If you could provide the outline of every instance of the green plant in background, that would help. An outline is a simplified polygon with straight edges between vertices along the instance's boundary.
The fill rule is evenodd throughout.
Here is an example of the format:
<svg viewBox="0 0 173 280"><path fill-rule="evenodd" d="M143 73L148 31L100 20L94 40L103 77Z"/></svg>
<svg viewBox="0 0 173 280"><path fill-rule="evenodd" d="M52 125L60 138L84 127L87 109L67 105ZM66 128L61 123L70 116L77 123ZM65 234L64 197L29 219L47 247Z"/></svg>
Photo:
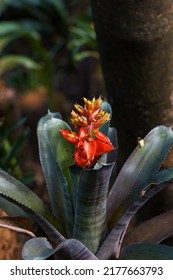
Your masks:
<svg viewBox="0 0 173 280"><path fill-rule="evenodd" d="M83 60L88 57L93 57L98 58L97 46L95 33L91 18L91 14L88 10L84 12L86 15L77 17L77 19L68 12L68 7L75 5L79 1L69 1L57 0L43 1L39 0L35 1L26 0L18 1L7 0L1 6L0 15L2 18L0 25L0 48L1 52L0 63L0 75L8 71L17 67L17 76L23 78L23 72L25 72L25 76L32 77L26 81L32 81L34 76L34 84L31 82L31 86L45 85L48 91L50 103L53 107L54 103L52 93L52 80L55 74L62 65L60 66L58 54L61 56L61 51L68 47L74 62ZM20 48L23 54L23 49L21 46L23 43L24 38L26 42L23 55L14 52ZM8 83L16 79L16 71L10 74ZM26 71L19 71L21 67L26 69ZM17 15L17 20L12 19ZM25 84L25 79L23 79L23 84ZM11 85L15 85L14 81ZM28 87L28 82L25 86ZM6 15L4 22L4 15Z"/></svg>
<svg viewBox="0 0 173 280"><path fill-rule="evenodd" d="M4 118L1 118L0 121L0 168L11 174L17 178L24 183L28 183L32 181L33 177L24 173L20 166L20 164L19 157L20 159L25 144L30 132L31 131L27 128L22 132L18 135L14 136L14 135L21 126L25 123L26 119L27 118L25 118L13 125L9 128L5 130L4 123L5 122Z"/></svg>
<svg viewBox="0 0 173 280"><path fill-rule="evenodd" d="M49 55L42 45L40 36L37 32L33 31L33 32L26 29L19 24L15 22L0 22L0 34L1 38L0 43L1 54L0 61L0 76L10 70L20 66L24 67L32 72L34 72L37 77L38 82L39 82L46 87L48 93L50 106L52 106L53 102L52 83L51 79L52 75L52 68L51 59ZM40 61L38 62L33 59L25 55L5 54L5 50L7 46L13 42L13 41L22 37L26 39L31 45L33 47L35 52L38 56L37 59Z"/></svg>
<svg viewBox="0 0 173 280"><path fill-rule="evenodd" d="M128 227L131 220L140 208L151 198L166 187L167 183L173 180L173 168L160 170L161 165L173 143L173 133L172 128L161 126L154 128L136 148L117 175L116 166L117 148L117 139L116 130L110 126L111 109L110 105L100 99L84 100L85 106L76 105L72 113L72 122L77 129L73 132L68 124L63 121L59 113L49 113L38 122L38 135L40 158L50 198L51 210L46 207L42 200L24 185L4 171L0 170L0 206L8 213L9 217L0 221L0 225L29 234L32 238L25 243L22 253L24 259L46 259L52 255L56 259L173 259L173 248L158 244L172 234L173 230L172 221L173 213L172 209L128 231ZM30 224L36 223L44 231L45 235L40 237L39 231L35 232ZM166 226L162 226L166 220Z"/></svg>
<svg viewBox="0 0 173 280"><path fill-rule="evenodd" d="M20 1L16 0L17 1L8 1L4 2L3 11L1 8L1 17L7 10L24 14L25 18L19 18L15 21L10 20L6 21L1 20L0 27L0 48L1 52L0 61L0 76L8 71L18 67L24 67L27 71L27 76L31 76L31 80L34 75L35 85L38 86L45 86L48 94L50 108L54 108L53 84L52 79L56 70L54 63L55 56L65 43L68 31L67 18L68 13L64 1L53 1L55 0L47 1L32 1L24 0ZM23 55L14 53L17 46L21 44L22 40L26 40L27 44L25 48L25 54Z"/></svg>
<svg viewBox="0 0 173 280"><path fill-rule="evenodd" d="M70 37L68 46L71 51L74 62L78 62L84 59L89 57L93 57L97 59L99 59L99 55L97 45L96 39L96 35L93 24L90 18L86 18L85 20L81 19L77 19L74 24L70 27L70 32L69 37Z"/></svg>

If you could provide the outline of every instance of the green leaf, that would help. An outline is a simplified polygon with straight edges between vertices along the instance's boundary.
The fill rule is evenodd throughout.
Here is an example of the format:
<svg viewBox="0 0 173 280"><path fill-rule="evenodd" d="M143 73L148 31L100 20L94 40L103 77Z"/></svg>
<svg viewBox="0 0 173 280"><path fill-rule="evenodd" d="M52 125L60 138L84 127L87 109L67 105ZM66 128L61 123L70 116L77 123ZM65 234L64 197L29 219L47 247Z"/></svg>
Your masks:
<svg viewBox="0 0 173 280"><path fill-rule="evenodd" d="M138 200L131 206L119 220L115 226L110 232L104 241L97 253L97 257L100 259L110 259L119 258L120 253L124 238L125 235L129 225L132 218L137 212L146 202L163 189L165 188L165 184L159 186L155 186L148 191L143 195L140 198L140 194L138 197ZM109 248L109 250L106 249Z"/></svg>
<svg viewBox="0 0 173 280"><path fill-rule="evenodd" d="M0 208L2 208L8 216L13 217L17 216L22 217L24 217L28 219L30 218L28 214L21 209L20 207L1 197L0 198Z"/></svg>
<svg viewBox="0 0 173 280"><path fill-rule="evenodd" d="M85 22L80 20L76 20L75 25L70 28L71 41L77 41L81 42L80 45L81 46L89 47L90 49L97 50L97 46L96 35L95 31L90 24L90 22ZM83 39L83 44L82 42Z"/></svg>
<svg viewBox="0 0 173 280"><path fill-rule="evenodd" d="M124 242L125 246L134 244L143 243L159 243L168 237L173 234L173 222L172 224L173 218L173 210L170 210L145 222L140 225L139 225L134 228L129 232L126 234Z"/></svg>
<svg viewBox="0 0 173 280"><path fill-rule="evenodd" d="M77 194L76 201L75 216L73 237L80 240L82 242L93 252L96 252L101 242L105 237L107 229L106 218L106 206L110 175L113 167L113 164L103 166L99 169L84 170L81 174Z"/></svg>
<svg viewBox="0 0 173 280"><path fill-rule="evenodd" d="M157 184L155 185L160 184L165 182L169 182L173 180L173 168L168 168L170 169L166 169L159 172L154 176L153 176L152 180L152 184Z"/></svg>
<svg viewBox="0 0 173 280"><path fill-rule="evenodd" d="M51 202L52 209L54 214L63 226L67 236L69 237L71 235L73 219L72 206L72 201L70 200L70 196L69 187L67 182L68 178L64 176L62 171L66 172L67 176L71 176L67 165L69 165L73 164L72 153L73 149L72 145L62 138L60 134L59 129L70 129L68 125L64 122L60 120L60 115L57 113L49 113L39 121L37 132L38 134L39 145L40 159L46 181ZM66 163L67 166L65 170Z"/></svg>
<svg viewBox="0 0 173 280"><path fill-rule="evenodd" d="M142 196L152 188L162 184L171 182L173 179L173 168L171 168L169 169L163 170L153 175L153 177L151 178L143 184L140 185L135 188L132 191L126 198L119 207L112 217L111 221L109 223L109 228L112 228L116 223L121 216L127 211L129 207L133 207L133 205L137 200L138 202L139 197Z"/></svg>
<svg viewBox="0 0 173 280"><path fill-rule="evenodd" d="M98 260L98 259L83 243L78 240L74 239L67 239L59 244L55 250L55 258L61 260Z"/></svg>
<svg viewBox="0 0 173 280"><path fill-rule="evenodd" d="M81 51L78 53L74 54L74 61L78 62L90 57L93 57L99 59L99 55L98 52L94 51Z"/></svg>
<svg viewBox="0 0 173 280"><path fill-rule="evenodd" d="M17 38L18 37L14 34L11 34L7 37L3 38L1 38L0 43L0 51L2 52L3 49L13 40Z"/></svg>
<svg viewBox="0 0 173 280"><path fill-rule="evenodd" d="M121 259L126 260L172 260L173 258L173 248L171 247L158 244L150 244L146 243L144 244L138 244L130 246L124 248L121 257Z"/></svg>
<svg viewBox="0 0 173 280"><path fill-rule="evenodd" d="M0 50L1 52L11 43L15 40L20 39L18 38L25 37L27 39L28 39L34 42L34 41L38 41L39 39L39 37L37 33L35 32L30 32L26 30L20 26L19 25L19 29L14 32L5 34L3 35L5 36L1 37L0 44Z"/></svg>
<svg viewBox="0 0 173 280"><path fill-rule="evenodd" d="M55 249L53 249L50 243L44 238L32 238L26 242L22 250L22 257L26 260L31 260L46 259L53 255L55 256L55 259L64 260L97 260L97 259L94 254L93 254L78 240L73 239L69 239L65 240L58 245Z"/></svg>
<svg viewBox="0 0 173 280"><path fill-rule="evenodd" d="M5 11L8 5L10 0L1 0L0 13L0 15Z"/></svg>
<svg viewBox="0 0 173 280"><path fill-rule="evenodd" d="M85 47L88 43L88 38L87 38L84 36L80 38L75 38L70 40L68 44L69 49L71 49L75 56L77 53L78 52L80 52L81 47L85 45Z"/></svg>
<svg viewBox="0 0 173 280"><path fill-rule="evenodd" d="M0 171L0 194L4 199L8 200L13 203L20 207L27 213L37 221L43 229L44 231L48 233L48 235L53 234L57 239L58 240L62 240L64 239L60 233L58 231L62 232L62 228L61 226L52 214L45 205L41 199L28 188L13 177L1 170Z"/></svg>
<svg viewBox="0 0 173 280"><path fill-rule="evenodd" d="M23 259L28 260L42 260L46 259L53 254L53 248L52 246L46 238L31 238L33 239L29 239L24 245L22 251L22 255Z"/></svg>
<svg viewBox="0 0 173 280"><path fill-rule="evenodd" d="M59 15L60 16L63 21L63 22L67 24L68 11L64 2L65 1L59 0L60 1L54 0L50 0L49 3L50 6L50 2L56 11L58 16Z"/></svg>
<svg viewBox="0 0 173 280"><path fill-rule="evenodd" d="M17 23L13 21L4 21L2 22L1 20L0 27L0 36L1 38L5 36L10 36L8 35L16 34L20 29L21 31L21 27L20 24Z"/></svg>
<svg viewBox="0 0 173 280"><path fill-rule="evenodd" d="M32 59L26 56L18 55L6 55L0 59L0 75L4 74L6 72L15 68L19 66L22 66L30 70L40 70L41 66L36 62Z"/></svg>
<svg viewBox="0 0 173 280"><path fill-rule="evenodd" d="M112 217L109 223L109 228L111 228L115 225L118 220L128 209L130 207L138 200L140 196L142 196L152 188L158 185L171 182L173 179L173 168L171 168L169 169L163 170L153 175L153 177L148 179L146 182L138 186L132 190L132 191L121 204L117 210Z"/></svg>
<svg viewBox="0 0 173 280"><path fill-rule="evenodd" d="M159 126L150 131L150 133L144 138L144 147L137 147L128 159L123 167L120 172L112 188L108 198L107 208L108 220L109 220L121 204L133 189L140 185L141 189L146 186L146 181L149 186L152 182L152 178L157 174L162 163L173 144L173 133L172 129L164 126Z"/></svg>
<svg viewBox="0 0 173 280"><path fill-rule="evenodd" d="M26 116L25 118L23 118L9 128L7 128L9 129L5 131L5 134L4 132L1 138L1 142L2 141L6 138L7 138L17 129L27 121L27 120Z"/></svg>
<svg viewBox="0 0 173 280"><path fill-rule="evenodd" d="M60 129L66 130L70 130L71 132L71 129L63 120L56 118L52 115L52 117L45 122L44 129L45 133L50 143L49 144L53 153L58 164L61 168L63 170L65 166L70 166L74 165L74 145L73 145L66 140L61 134L59 130Z"/></svg>
<svg viewBox="0 0 173 280"><path fill-rule="evenodd" d="M169 168L169 169L162 170L155 174L154 173L151 179L149 176L149 179L140 185L139 185L132 190L130 194L128 194L117 210L114 213L109 223L109 228L112 228L124 213L126 213L127 209L133 205L138 199L141 195L142 196L152 188L153 188L155 184L156 186L159 185L172 182L173 178L173 168Z"/></svg>
<svg viewBox="0 0 173 280"><path fill-rule="evenodd" d="M27 30L27 28L26 28L19 23L18 23L15 21L1 21L0 24L0 38L4 39L2 40L7 40L7 43L9 43L9 41L19 37L22 36L29 38L33 40L40 40L40 38L39 33L36 32L32 30ZM1 44L5 46L5 41Z"/></svg>
<svg viewBox="0 0 173 280"><path fill-rule="evenodd" d="M76 199L78 188L80 177L80 175L82 171L82 169L76 165L72 166L68 169L70 169L70 173L72 180L72 189L73 203L73 207L75 210L76 204Z"/></svg>
<svg viewBox="0 0 173 280"><path fill-rule="evenodd" d="M17 139L12 146L9 151L3 159L1 163L1 168L6 169L7 169L7 168L10 164L10 162L22 148L25 142L29 135L30 131L29 129L26 129Z"/></svg>

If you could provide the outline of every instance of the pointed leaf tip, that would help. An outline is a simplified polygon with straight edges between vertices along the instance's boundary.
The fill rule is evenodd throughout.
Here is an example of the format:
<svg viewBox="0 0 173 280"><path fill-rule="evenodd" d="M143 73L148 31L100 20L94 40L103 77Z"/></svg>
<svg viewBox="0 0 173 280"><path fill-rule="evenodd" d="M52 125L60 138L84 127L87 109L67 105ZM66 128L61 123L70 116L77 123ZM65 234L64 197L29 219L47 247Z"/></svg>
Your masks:
<svg viewBox="0 0 173 280"><path fill-rule="evenodd" d="M149 132L147 136L144 139L144 147L138 146L130 156L125 163L118 176L113 186L108 198L108 207L107 211L108 215L108 219L110 219L115 211L117 210L120 205L134 188L140 185L145 185L146 181L148 184L152 183L152 179L154 175L158 172L164 160L170 149L173 145L173 132L172 127L158 126Z"/></svg>
<svg viewBox="0 0 173 280"><path fill-rule="evenodd" d="M53 250L52 246L46 238L31 238L33 239L29 239L24 245L22 251L22 256L24 260L42 260L46 259L53 254Z"/></svg>

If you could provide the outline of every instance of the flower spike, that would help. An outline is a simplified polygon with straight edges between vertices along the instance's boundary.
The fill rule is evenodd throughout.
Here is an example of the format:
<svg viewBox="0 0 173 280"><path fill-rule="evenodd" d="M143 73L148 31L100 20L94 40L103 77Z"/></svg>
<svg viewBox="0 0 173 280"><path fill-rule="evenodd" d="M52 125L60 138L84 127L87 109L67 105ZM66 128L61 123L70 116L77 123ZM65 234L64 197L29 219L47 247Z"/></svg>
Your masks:
<svg viewBox="0 0 173 280"><path fill-rule="evenodd" d="M91 101L83 97L84 103L84 107L76 103L74 106L76 110L72 110L71 115L71 121L74 126L78 129L78 132L74 132L66 130L60 130L63 137L68 141L76 146L75 154L74 155L75 161L77 165L83 168L91 168L97 161L100 156L111 151L115 149L109 139L106 135L99 131L100 127L110 120L110 114L106 112L101 109L102 100L101 98L95 99L94 97Z"/></svg>

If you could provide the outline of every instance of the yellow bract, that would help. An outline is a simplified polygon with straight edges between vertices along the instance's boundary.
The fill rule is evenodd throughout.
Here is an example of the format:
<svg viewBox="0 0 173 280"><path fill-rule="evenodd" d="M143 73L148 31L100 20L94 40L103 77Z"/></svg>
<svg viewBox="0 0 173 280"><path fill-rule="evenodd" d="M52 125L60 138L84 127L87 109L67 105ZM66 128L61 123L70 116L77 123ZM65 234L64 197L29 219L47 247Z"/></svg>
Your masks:
<svg viewBox="0 0 173 280"><path fill-rule="evenodd" d="M106 112L101 109L102 100L101 98L89 100L85 98L83 98L84 102L84 107L78 104L75 104L74 106L76 110L77 111L72 110L71 115L71 121L76 127L80 127L87 126L93 124L93 132L99 130L101 126L110 120L110 114Z"/></svg>

